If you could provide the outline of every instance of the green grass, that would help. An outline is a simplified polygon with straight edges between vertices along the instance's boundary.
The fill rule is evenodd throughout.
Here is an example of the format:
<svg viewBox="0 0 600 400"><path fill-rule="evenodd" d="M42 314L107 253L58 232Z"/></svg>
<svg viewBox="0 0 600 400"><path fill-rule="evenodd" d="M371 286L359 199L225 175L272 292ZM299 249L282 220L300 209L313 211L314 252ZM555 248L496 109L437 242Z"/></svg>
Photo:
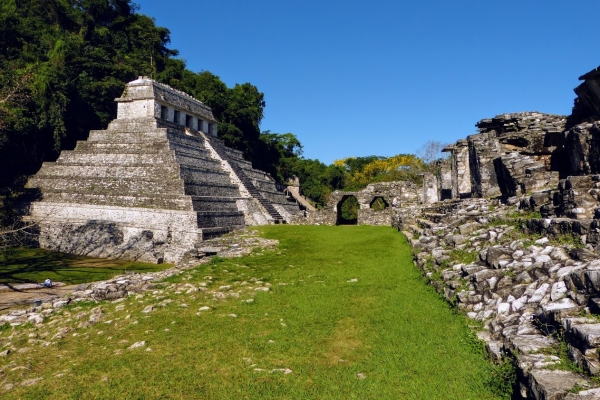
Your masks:
<svg viewBox="0 0 600 400"><path fill-rule="evenodd" d="M37 248L17 248L0 254L0 283L11 283L42 282L48 278L52 280L69 284L83 283L108 279L112 277L127 271L146 272L161 270L173 266L169 264L155 264L118 260L108 260L55 252Z"/></svg>
<svg viewBox="0 0 600 400"><path fill-rule="evenodd" d="M0 351L10 341L14 347L26 346L32 332L48 341L63 324L72 327L67 337L48 347L33 347L25 356L12 353L0 360L0 388L8 382L16 385L10 391L1 394L2 398L86 399L127 398L127 399L501 399L490 392L489 387L502 387L502 382L492 381L494 369L482 353L482 347L468 328L465 316L459 315L427 285L412 262L410 248L403 236L390 227L269 226L260 229L267 238L279 238L281 245L275 251L259 251L242 258L218 258L165 283L172 288L132 297L120 303L102 303L109 325L102 322L89 328L78 328L77 314L88 311L94 304L66 310L63 315L52 317L50 321L41 327L0 332ZM183 284L206 285L211 290L229 284L240 297L216 299L205 291L186 294ZM148 305L172 300L171 303L146 315L139 312ZM29 378L45 378L35 387L20 387L19 382ZM255 292L256 278L272 286L269 292ZM143 339L151 350L126 348ZM212 311L198 311L201 306L210 306ZM53 317L64 321L51 326Z"/></svg>

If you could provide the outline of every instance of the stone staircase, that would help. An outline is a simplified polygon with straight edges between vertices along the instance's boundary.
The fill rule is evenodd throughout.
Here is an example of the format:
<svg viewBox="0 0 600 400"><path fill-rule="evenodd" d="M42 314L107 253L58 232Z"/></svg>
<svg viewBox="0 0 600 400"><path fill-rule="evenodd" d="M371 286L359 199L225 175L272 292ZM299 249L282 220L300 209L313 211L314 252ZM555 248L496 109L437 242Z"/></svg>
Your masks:
<svg viewBox="0 0 600 400"><path fill-rule="evenodd" d="M513 399L600 399L600 390L595 379L600 373L600 257L591 251L553 243L546 236L531 243L517 228L517 221L515 207L498 205L497 201L482 199L471 199L458 202L440 202L416 212L413 217L407 217L407 210L400 210L394 218L394 226L403 231L415 252L415 261L439 293L466 313L468 317L483 322L483 329L477 335L484 342L491 358L497 362L508 359L513 360L517 368L517 383L514 389Z"/></svg>
<svg viewBox="0 0 600 400"><path fill-rule="evenodd" d="M211 145L221 158L227 161L238 178L252 197L256 199L270 216L275 224L289 222L291 215L295 215L299 210L298 203L293 199L288 199L282 191L278 190L275 181L269 177L262 171L253 168L251 163L244 159L243 155L240 151L229 148L224 145L223 141L217 138L211 137L207 138Z"/></svg>

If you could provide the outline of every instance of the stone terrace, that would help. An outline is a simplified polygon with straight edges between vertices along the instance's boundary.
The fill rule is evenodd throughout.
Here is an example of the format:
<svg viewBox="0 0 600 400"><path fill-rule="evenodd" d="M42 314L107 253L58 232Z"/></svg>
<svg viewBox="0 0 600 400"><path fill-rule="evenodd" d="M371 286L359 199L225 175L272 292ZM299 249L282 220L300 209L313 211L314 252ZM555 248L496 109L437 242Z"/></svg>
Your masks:
<svg viewBox="0 0 600 400"><path fill-rule="evenodd" d="M197 242L249 225L285 222L299 209L296 203L289 202L272 181L244 160L240 152L227 148L217 136L217 124L209 107L185 94L144 77L130 83L119 102L118 116L106 130L90 132L88 141L79 141L74 151L63 151L56 162L44 164L38 173L28 182L28 186L41 188L43 200L32 204L30 218L40 225L39 243L41 247L64 252L103 257L131 259L154 262L175 262L193 254Z"/></svg>

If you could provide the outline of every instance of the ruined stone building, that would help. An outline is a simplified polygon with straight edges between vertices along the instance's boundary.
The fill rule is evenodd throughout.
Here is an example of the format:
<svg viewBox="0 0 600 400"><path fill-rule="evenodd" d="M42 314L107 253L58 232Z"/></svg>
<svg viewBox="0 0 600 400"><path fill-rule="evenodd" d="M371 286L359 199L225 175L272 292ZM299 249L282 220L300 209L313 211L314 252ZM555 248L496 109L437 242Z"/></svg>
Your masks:
<svg viewBox="0 0 600 400"><path fill-rule="evenodd" d="M423 199L423 187L407 181L397 181L395 182L385 182L369 184L365 189L358 191L334 191L330 196L326 207L322 210L297 216L291 220L294 224L309 224L332 225L344 224L342 220L342 204L352 197L358 204L357 219L349 223L360 225L375 225L390 226L392 222L392 216L395 209L405 208L419 204ZM380 207L375 207L376 203Z"/></svg>
<svg viewBox="0 0 600 400"><path fill-rule="evenodd" d="M299 210L298 205L277 190L274 180L264 172L254 169L239 151L226 147L218 137L218 124L208 106L184 93L142 76L127 84L122 96L115 100L118 104L117 118L111 122L106 130L91 131L88 140L78 142L75 150L62 152L56 162L46 162L27 186L40 188L43 199L30 205L30 218L40 226L40 247L64 252L103 257L133 259L154 262L175 262L194 250L198 242L244 226L286 222Z"/></svg>
<svg viewBox="0 0 600 400"><path fill-rule="evenodd" d="M484 197L493 197L498 196L506 199L550 188L556 188L560 180L570 176L600 174L600 71L598 68L578 78L584 82L574 90L577 95L571 116L564 116L532 112L502 114L479 121L476 125L478 132L443 149L451 154L449 181L447 177L438 179L439 193L444 188L451 187L451 198Z"/></svg>

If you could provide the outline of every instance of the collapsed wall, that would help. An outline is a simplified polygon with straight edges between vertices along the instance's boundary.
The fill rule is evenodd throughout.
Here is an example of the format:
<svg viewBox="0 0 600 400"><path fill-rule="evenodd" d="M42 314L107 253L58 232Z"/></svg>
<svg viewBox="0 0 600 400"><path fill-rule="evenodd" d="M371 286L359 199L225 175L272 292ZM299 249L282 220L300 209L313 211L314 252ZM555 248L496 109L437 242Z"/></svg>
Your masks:
<svg viewBox="0 0 600 400"><path fill-rule="evenodd" d="M198 242L249 225L286 222L299 210L295 201L289 201L276 187L275 182L262 171L255 170L239 151L227 148L218 137L218 124L208 106L184 93L144 77L140 77L127 85L122 97L117 99L118 107L117 119L113 120L106 130L91 131L87 141L79 141L73 151L63 151L57 161L44 163L39 172L29 180L27 186L40 188L43 200L31 204L29 218L37 223L40 229L39 242L41 247L57 251L101 257L119 258L155 262L176 262L186 255L193 255Z"/></svg>
<svg viewBox="0 0 600 400"><path fill-rule="evenodd" d="M566 117L536 112L521 112L523 113L502 114L476 123L479 133L466 137L443 150L451 153L452 181L452 198L485 197L501 196L506 198L553 186L558 182L559 174L552 162L552 156L560 156L565 144L564 128L566 121Z"/></svg>
<svg viewBox="0 0 600 400"><path fill-rule="evenodd" d="M308 211L292 219L292 223L311 225L315 224L324 225L336 225L340 223L342 209L342 205L349 197L354 197L359 205L356 224L361 225L377 225L390 226L392 221L392 209L417 204L421 199L423 195L422 187L406 181L371 183L365 189L358 191L341 191L337 190L330 194L326 207L322 210ZM383 206L373 208L376 201Z"/></svg>

